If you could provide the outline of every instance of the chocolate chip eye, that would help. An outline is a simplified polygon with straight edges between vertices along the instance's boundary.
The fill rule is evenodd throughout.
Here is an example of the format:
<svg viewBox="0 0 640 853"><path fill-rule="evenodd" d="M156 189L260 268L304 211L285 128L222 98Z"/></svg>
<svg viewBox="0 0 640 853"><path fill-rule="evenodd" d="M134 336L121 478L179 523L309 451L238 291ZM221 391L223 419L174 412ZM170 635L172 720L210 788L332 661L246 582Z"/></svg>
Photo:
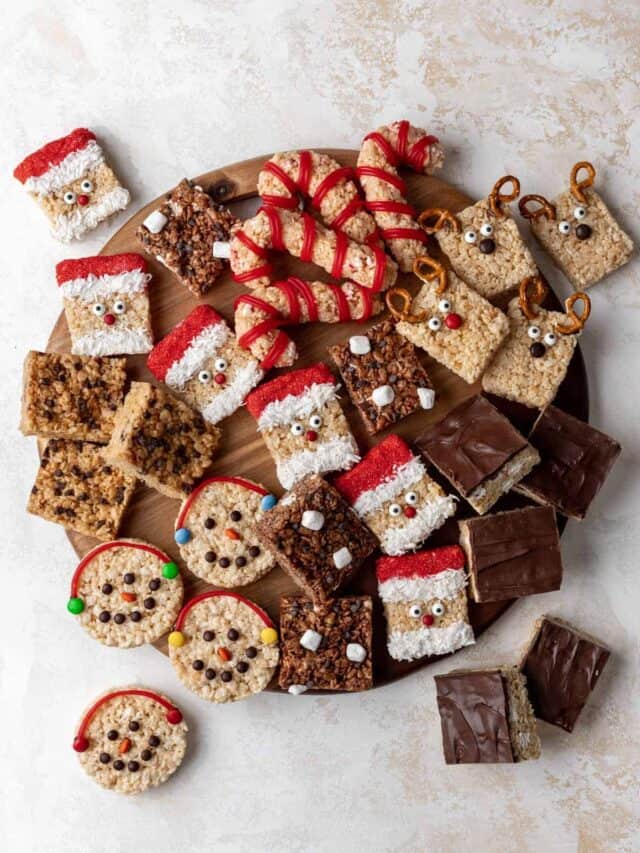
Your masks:
<svg viewBox="0 0 640 853"><path fill-rule="evenodd" d="M481 236L488 237L492 235L494 230L492 225L488 222L482 224L480 230Z"/></svg>
<svg viewBox="0 0 640 853"><path fill-rule="evenodd" d="M128 763L127 767L130 772L136 772L139 770L140 766L138 762L133 760Z"/></svg>
<svg viewBox="0 0 640 853"><path fill-rule="evenodd" d="M140 726L139 722L133 720L129 722L129 730L134 732L139 730Z"/></svg>
<svg viewBox="0 0 640 853"><path fill-rule="evenodd" d="M227 633L227 638L232 641L236 641L239 637L239 633L236 629L232 628L230 628Z"/></svg>
<svg viewBox="0 0 640 853"><path fill-rule="evenodd" d="M558 229L560 233L566 236L570 233L571 227L569 221L563 220L558 223Z"/></svg>
<svg viewBox="0 0 640 853"><path fill-rule="evenodd" d="M528 326L527 333L531 339L536 340L540 337L541 331L539 327L535 325Z"/></svg>
<svg viewBox="0 0 640 853"><path fill-rule="evenodd" d="M117 613L114 617L114 622L117 624L122 624L126 621L126 617L125 615L121 613Z"/></svg>
<svg viewBox="0 0 640 853"><path fill-rule="evenodd" d="M155 591L159 589L161 585L161 581L159 578L155 578L150 581L149 582L148 586L151 591Z"/></svg>
<svg viewBox="0 0 640 853"><path fill-rule="evenodd" d="M215 638L215 632L211 630L207 630L203 632L203 640L207 642L212 642Z"/></svg>
<svg viewBox="0 0 640 853"><path fill-rule="evenodd" d="M149 610L153 609L156 605L155 599L153 597L149 597L144 600L144 605L145 609Z"/></svg>
<svg viewBox="0 0 640 853"><path fill-rule="evenodd" d="M216 560L217 556L215 552L211 551L207 551L205 554L205 560L209 563L214 563Z"/></svg>
<svg viewBox="0 0 640 853"><path fill-rule="evenodd" d="M574 218L577 220L581 220L585 218L587 213L586 208L582 206L579 206L574 209Z"/></svg>
<svg viewBox="0 0 640 853"><path fill-rule="evenodd" d="M148 749L144 749L141 753L141 759L145 761L149 761L152 757L152 751Z"/></svg>
<svg viewBox="0 0 640 853"><path fill-rule="evenodd" d="M466 243L470 244L474 244L477 240L477 236L476 232L472 229L469 230L464 233L464 239Z"/></svg>
<svg viewBox="0 0 640 853"><path fill-rule="evenodd" d="M255 647L251 646L246 649L245 654L247 658L252 659L256 657L257 655L257 651Z"/></svg>
<svg viewBox="0 0 640 853"><path fill-rule="evenodd" d="M445 608L443 603L439 601L435 601L431 607L431 613L435 616L441 616L445 613Z"/></svg>
<svg viewBox="0 0 640 853"><path fill-rule="evenodd" d="M545 334L543 339L545 344L550 347L555 345L557 341L556 335L552 331Z"/></svg>
<svg viewBox="0 0 640 853"><path fill-rule="evenodd" d="M108 623L110 620L111 616L110 612L105 610L106 611L102 611L99 615L99 620L103 623Z"/></svg>
<svg viewBox="0 0 640 853"><path fill-rule="evenodd" d="M119 759L118 758L115 762L114 760L113 766L115 770L120 771L124 769L125 765L123 761Z"/></svg>
<svg viewBox="0 0 640 853"><path fill-rule="evenodd" d="M99 760L101 764L106 764L110 763L112 757L108 754L110 753L103 752L101 754L100 752Z"/></svg>
<svg viewBox="0 0 640 853"><path fill-rule="evenodd" d="M110 595L111 594L113 590L113 586L109 583L105 583L102 587L102 593L106 595Z"/></svg>
<svg viewBox="0 0 640 853"><path fill-rule="evenodd" d="M76 200L76 194L72 191L68 191L64 193L63 198L64 202L69 205L73 204Z"/></svg>
<svg viewBox="0 0 640 853"><path fill-rule="evenodd" d="M148 742L151 747L155 747L159 746L161 741L159 737L155 735L151 735L148 740Z"/></svg>
<svg viewBox="0 0 640 853"><path fill-rule="evenodd" d="M216 525L216 521L213 518L209 517L204 521L204 524L205 528L209 530L213 529Z"/></svg>
<svg viewBox="0 0 640 853"><path fill-rule="evenodd" d="M201 659L197 659L192 662L192 668L196 671L201 671L204 667L204 663Z"/></svg>
<svg viewBox="0 0 640 853"><path fill-rule="evenodd" d="M135 576L133 573L129 572L124 574L123 578L123 582L126 584L133 584L135 581Z"/></svg>
<svg viewBox="0 0 640 853"><path fill-rule="evenodd" d="M245 661L239 661L236 666L236 670L240 673L244 673L248 671L249 667L249 664Z"/></svg>
<svg viewBox="0 0 640 853"><path fill-rule="evenodd" d="M421 607L417 604L412 604L409 609L409 615L413 618L418 618L422 615L422 611Z"/></svg>
<svg viewBox="0 0 640 853"><path fill-rule="evenodd" d="M233 510L230 514L230 519L235 522L239 522L242 518L242 514L241 512L237 510Z"/></svg>
<svg viewBox="0 0 640 853"><path fill-rule="evenodd" d="M430 330L434 331L438 331L441 327L441 320L437 317L431 317L428 322L428 326Z"/></svg>
<svg viewBox="0 0 640 853"><path fill-rule="evenodd" d="M112 741L116 740L118 737L118 731L116 730L110 730L107 734L107 738Z"/></svg>

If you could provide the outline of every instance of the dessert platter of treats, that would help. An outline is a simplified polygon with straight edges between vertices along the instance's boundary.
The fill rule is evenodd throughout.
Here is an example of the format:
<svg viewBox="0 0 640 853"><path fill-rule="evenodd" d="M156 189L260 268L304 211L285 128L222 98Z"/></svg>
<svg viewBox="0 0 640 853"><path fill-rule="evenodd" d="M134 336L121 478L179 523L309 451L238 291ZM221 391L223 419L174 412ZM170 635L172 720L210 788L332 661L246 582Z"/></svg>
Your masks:
<svg viewBox="0 0 640 853"><path fill-rule="evenodd" d="M516 599L560 589L563 572L559 535L568 518L583 520L621 450L616 440L588 425L587 384L578 342L592 308L586 291L630 259L633 246L595 188L596 171L588 161L569 166L554 200L522 192L516 176L491 176L485 197L475 201L433 175L446 161L439 139L402 120L368 133L359 151L302 150L278 153L185 180L135 214L97 256L60 260L53 272L63 310L46 350L26 354L21 430L39 439L40 463L27 511L65 527L80 560L63 581L68 614L93 641L122 649L155 643L184 686L211 703L236 702L268 688L293 697L308 691L365 691L466 647ZM536 718L571 731L608 658L606 643L554 615L540 615L526 649L479 669L456 668L435 678L446 763L516 762L540 755ZM187 726L175 702L145 686L109 689L85 710L72 744L85 771L104 787L131 794L161 784L178 768L187 747ZM25 157L13 174L44 211L57 238L69 243L130 203L94 132L78 129ZM570 283L573 294L560 303L539 270L519 226L526 226Z"/></svg>

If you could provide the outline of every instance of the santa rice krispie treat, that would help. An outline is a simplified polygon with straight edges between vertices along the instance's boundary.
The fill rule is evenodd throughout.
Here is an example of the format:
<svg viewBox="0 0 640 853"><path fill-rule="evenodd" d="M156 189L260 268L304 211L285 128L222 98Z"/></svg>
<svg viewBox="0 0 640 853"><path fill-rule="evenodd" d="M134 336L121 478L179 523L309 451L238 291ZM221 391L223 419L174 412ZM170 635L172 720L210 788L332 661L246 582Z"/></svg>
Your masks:
<svg viewBox="0 0 640 853"><path fill-rule="evenodd" d="M509 302L508 311L510 332L482 377L482 388L487 392L516 401L533 408L543 408L552 402L567 371L577 344L577 339L590 315L590 301L587 294L576 292L566 300L566 314L543 309L540 305L547 292L547 287L540 277L524 279L521 284L519 297ZM579 315L573 307L579 300L582 304L582 310Z"/></svg>
<svg viewBox="0 0 640 853"><path fill-rule="evenodd" d="M64 242L82 238L87 231L92 229L115 212L125 209L130 201L130 194L120 183L114 172L107 164L102 150L93 132L80 127L64 137L48 143L24 159L15 169L13 174L44 211L49 220L53 236Z"/></svg>
<svg viewBox="0 0 640 853"><path fill-rule="evenodd" d="M457 546L447 546L400 557L382 557L377 562L376 570L379 595L383 603L387 625L387 648L390 656L397 660L415 660L426 656L447 654L474 643L474 635L468 617L464 552Z"/></svg>
<svg viewBox="0 0 640 853"><path fill-rule="evenodd" d="M509 323L505 315L465 283L454 273L450 273L438 262L427 256L419 256L414 265L415 274L425 283L414 299L404 288L394 288L386 294L387 306L396 320L398 332L470 384L479 379L509 331Z"/></svg>
<svg viewBox="0 0 640 853"><path fill-rule="evenodd" d="M445 494L441 487L429 477L425 467L400 437L391 435L367 453L360 463L336 479L334 485L348 501L358 515L379 539L383 552L390 555L399 555L417 548L435 530L443 525L448 517L454 515L456 508L455 497Z"/></svg>
<svg viewBox="0 0 640 853"><path fill-rule="evenodd" d="M120 793L135 794L164 783L179 767L185 754L188 729L178 708L165 696L145 688L132 687L112 690L102 695L84 714L76 731L73 746L86 773L103 787Z"/></svg>
<svg viewBox="0 0 640 853"><path fill-rule="evenodd" d="M56 265L57 282L62 296L71 340L71 349L74 354L99 356L146 353L153 347L153 335L150 322L150 309L147 286L151 276L147 271L147 264L143 257L133 252L109 256L99 256L62 261Z"/></svg>
<svg viewBox="0 0 640 853"><path fill-rule="evenodd" d="M337 397L338 386L332 373L322 362L309 367L296 370L263 384L247 397L247 408L254 418L269 450L276 463L278 477L284 488L289 489L306 474L348 469L359 460L359 452Z"/></svg>
<svg viewBox="0 0 640 853"><path fill-rule="evenodd" d="M93 549L81 560L72 578L70 596L66 607L91 636L106 645L129 648L156 641L171 629L182 605L183 586L178 567L168 555L151 545L137 539L121 539L102 544Z"/></svg>
<svg viewBox="0 0 640 853"><path fill-rule="evenodd" d="M204 699L217 703L236 701L263 690L271 681L279 661L278 634L267 614L254 603L235 593L215 590L195 597L184 606L177 619L174 630L169 636L169 656L178 676L185 686Z"/></svg>
<svg viewBox="0 0 640 853"><path fill-rule="evenodd" d="M517 178L506 175L497 181L488 197L456 213L442 208L433 208L423 211L418 220L426 233L434 235L440 247L447 256L455 274L488 300L515 289L523 278L537 274L537 267L531 254L523 240L509 210L509 203L519 197L520 184ZM509 183L513 189L510 193L503 193L502 188Z"/></svg>
<svg viewBox="0 0 640 853"><path fill-rule="evenodd" d="M219 476L210 478L200 483L183 503L175 523L175 540L179 547L182 558L193 573L215 586L228 587L244 586L267 574L276 564L275 555L260 545L255 527L267 512L275 506L277 498L260 485L244 478Z"/></svg>
<svg viewBox="0 0 640 853"><path fill-rule="evenodd" d="M170 389L199 411L208 422L215 424L232 414L242 404L249 391L257 385L264 374L256 359L237 345L233 333L226 324L223 317L208 305L201 305L195 309L164 338L154 348L147 359L147 365L156 378L166 383Z"/></svg>
<svg viewBox="0 0 640 853"><path fill-rule="evenodd" d="M591 163L582 160L573 166L570 177L570 188L556 197L551 203L541 195L527 195L520 200L519 207L521 215L529 221L534 236L569 280L575 290L587 289L629 261L633 253L633 244L631 239L620 227L600 196L592 187L597 172ZM579 174L584 171L587 176L579 180Z"/></svg>

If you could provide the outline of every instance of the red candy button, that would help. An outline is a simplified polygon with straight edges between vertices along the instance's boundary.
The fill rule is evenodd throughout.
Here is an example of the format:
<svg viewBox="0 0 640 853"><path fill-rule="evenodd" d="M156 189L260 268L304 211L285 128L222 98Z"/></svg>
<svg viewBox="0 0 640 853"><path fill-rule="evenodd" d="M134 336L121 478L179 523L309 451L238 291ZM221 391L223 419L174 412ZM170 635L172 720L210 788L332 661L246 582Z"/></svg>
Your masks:
<svg viewBox="0 0 640 853"><path fill-rule="evenodd" d="M453 313L449 313L445 318L445 323L448 328L454 330L459 328L462 324L462 319L459 314Z"/></svg>
<svg viewBox="0 0 640 853"><path fill-rule="evenodd" d="M434 622L434 617L430 614L425 614L422 619L423 624L427 627L430 627Z"/></svg>
<svg viewBox="0 0 640 853"><path fill-rule="evenodd" d="M77 736L73 742L73 749L77 752L82 752L86 751L89 745L88 740L83 736Z"/></svg>
<svg viewBox="0 0 640 853"><path fill-rule="evenodd" d="M404 509L404 514L407 518L411 519L415 517L416 515L416 510L415 508L410 506L406 506Z"/></svg>
<svg viewBox="0 0 640 853"><path fill-rule="evenodd" d="M173 708L167 712L166 717L167 722L171 724L177 724L181 722L183 718L181 712L177 708Z"/></svg>
<svg viewBox="0 0 640 853"><path fill-rule="evenodd" d="M105 324L110 326L114 324L115 322L115 318L113 314L107 313L109 314L105 314L103 319Z"/></svg>
<svg viewBox="0 0 640 853"><path fill-rule="evenodd" d="M306 439L309 441L313 442L317 440L318 436L317 432L313 430L308 430L306 433Z"/></svg>
<svg viewBox="0 0 640 853"><path fill-rule="evenodd" d="M226 383L226 378L225 374L221 373L217 373L214 378L214 382L219 385L222 385Z"/></svg>
<svg viewBox="0 0 640 853"><path fill-rule="evenodd" d="M89 202L89 197L86 195L82 194L77 196L76 200L79 205L84 206L88 204Z"/></svg>

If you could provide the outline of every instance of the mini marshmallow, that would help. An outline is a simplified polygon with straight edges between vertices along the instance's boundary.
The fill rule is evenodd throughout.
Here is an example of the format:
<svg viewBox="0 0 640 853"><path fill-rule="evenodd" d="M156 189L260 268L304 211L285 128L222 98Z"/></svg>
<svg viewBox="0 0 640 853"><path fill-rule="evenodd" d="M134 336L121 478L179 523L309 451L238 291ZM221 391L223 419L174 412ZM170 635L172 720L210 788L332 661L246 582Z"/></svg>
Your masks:
<svg viewBox="0 0 640 853"><path fill-rule="evenodd" d="M369 353L371 349L369 338L363 335L351 336L349 342L349 348L351 353L355 355L363 355Z"/></svg>
<svg viewBox="0 0 640 853"><path fill-rule="evenodd" d="M230 242L226 241L214 241L212 251L214 257L220 259L230 259Z"/></svg>
<svg viewBox="0 0 640 853"><path fill-rule="evenodd" d="M291 684L288 689L288 693L295 696L299 695L307 691L307 686L300 684Z"/></svg>
<svg viewBox="0 0 640 853"><path fill-rule="evenodd" d="M159 210L155 210L143 221L143 225L150 233L155 234L160 233L168 222L167 217Z"/></svg>
<svg viewBox="0 0 640 853"><path fill-rule="evenodd" d="M311 629L307 629L302 636L299 644L309 651L316 652L320 645L323 639L321 634Z"/></svg>
<svg viewBox="0 0 640 853"><path fill-rule="evenodd" d="M301 525L306 528L313 531L318 531L323 528L325 521L324 513L314 510L308 510L303 512L301 521Z"/></svg>
<svg viewBox="0 0 640 853"><path fill-rule="evenodd" d="M362 663L366 659L367 653L365 648L360 643L347 643L346 656L349 661L358 663Z"/></svg>
<svg viewBox="0 0 640 853"><path fill-rule="evenodd" d="M377 388L372 392L372 401L378 406L383 406L388 405L393 402L395 395L393 388L389 385L385 385Z"/></svg>
<svg viewBox="0 0 640 853"><path fill-rule="evenodd" d="M343 547L333 554L333 561L337 569L341 569L345 567L351 563L352 559L351 553L347 547Z"/></svg>
<svg viewBox="0 0 640 853"><path fill-rule="evenodd" d="M435 401L435 391L430 388L418 388L417 391L421 407L424 409L429 409L433 408Z"/></svg>

